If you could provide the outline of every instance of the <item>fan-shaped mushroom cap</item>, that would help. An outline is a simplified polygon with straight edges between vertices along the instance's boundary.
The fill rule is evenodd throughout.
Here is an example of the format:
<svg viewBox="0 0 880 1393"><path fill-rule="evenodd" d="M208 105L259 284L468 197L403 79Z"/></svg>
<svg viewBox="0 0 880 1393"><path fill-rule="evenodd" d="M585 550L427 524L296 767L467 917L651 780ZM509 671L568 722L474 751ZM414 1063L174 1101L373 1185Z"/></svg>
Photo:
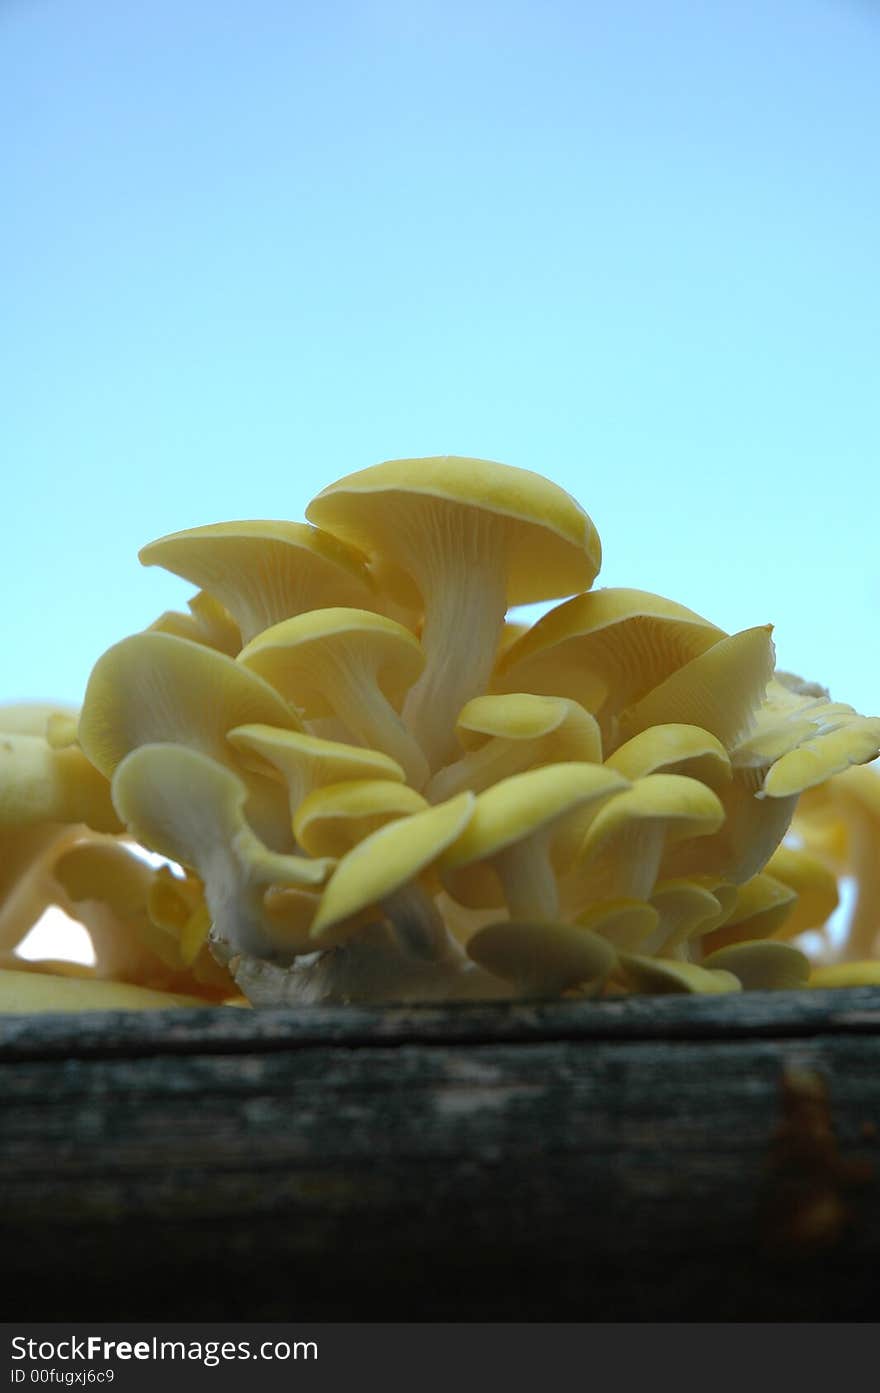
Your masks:
<svg viewBox="0 0 880 1393"><path fill-rule="evenodd" d="M320 908L312 927L313 946L331 946L351 938L353 917L365 908L381 905L435 863L448 846L457 838L472 816L475 802L474 795L466 792L446 802L392 821L357 844L339 862L324 891Z"/></svg>
<svg viewBox="0 0 880 1393"><path fill-rule="evenodd" d="M434 771L455 756L454 720L467 700L485 690L509 605L551 599L590 587L602 560L598 535L586 514L566 492L535 473L488 461L451 457L434 458L390 461L353 474L325 488L308 507L306 516L352 545L383 558L387 574L395 565L410 587L414 581L424 604L422 642L427 658L425 671L407 701L405 716Z"/></svg>
<svg viewBox="0 0 880 1393"><path fill-rule="evenodd" d="M185 639L162 633L143 632L131 636L114 645L97 661L89 680L79 725L81 746L93 764L109 777L129 751L146 744L178 742L231 766L235 761L225 736L229 730L245 724L262 723L287 729L302 728L296 713L276 690L255 673L225 655Z"/></svg>
<svg viewBox="0 0 880 1393"><path fill-rule="evenodd" d="M580 926L554 922L499 922L478 930L467 943L467 953L472 960L492 974L514 984L519 994L527 996L555 996L569 988L580 987L583 995L598 995L616 964L617 955L607 938Z"/></svg>
<svg viewBox="0 0 880 1393"><path fill-rule="evenodd" d="M364 779L377 779L404 782L405 773L398 763L381 752L330 740L299 732L279 730L264 724L237 727L228 733L228 740L244 756L255 755L254 766L258 771L268 765L280 772L287 783L292 817L304 798L315 789L328 784Z"/></svg>
<svg viewBox="0 0 880 1393"><path fill-rule="evenodd" d="M43 736L23 734L0 733L0 827L10 828L46 823L85 824L99 831L121 831L121 826L112 805L109 783L78 748L52 749Z"/></svg>
<svg viewBox="0 0 880 1393"><path fill-rule="evenodd" d="M447 890L465 905L479 907L498 899L498 890L503 890L512 919L559 919L556 871L564 867L576 849L575 821L594 812L602 803L629 788L628 780L603 766L587 763L549 765L507 777L478 796L473 816L459 838L441 858L441 874Z"/></svg>
<svg viewBox="0 0 880 1393"><path fill-rule="evenodd" d="M501 779L542 765L567 761L601 763L601 738L595 718L576 702L563 698L512 693L503 695L476 697L466 704L457 721L458 740L467 753L460 759L440 770L429 783L425 793L430 801L439 801L467 788L479 792Z"/></svg>
<svg viewBox="0 0 880 1393"><path fill-rule="evenodd" d="M700 940L704 953L711 953L730 945L750 940L773 938L782 928L797 902L796 892L770 875L761 873L737 888L737 898L733 909L720 926Z"/></svg>
<svg viewBox="0 0 880 1393"><path fill-rule="evenodd" d="M753 730L731 752L735 767L760 771L763 781L759 786L761 795L776 798L786 798L817 786L853 765L868 763L880 752L880 719L864 717L845 704L832 702L824 690L785 673L776 673L757 712Z"/></svg>
<svg viewBox="0 0 880 1393"><path fill-rule="evenodd" d="M243 642L240 630L232 617L221 603L205 591L201 591L187 601L190 614L174 611L166 611L150 625L148 631L167 633L206 645L234 658L240 650Z"/></svg>
<svg viewBox="0 0 880 1393"><path fill-rule="evenodd" d="M583 839L576 869L562 891L566 903L575 905L588 900L624 898L647 901L656 885L664 850L682 839L711 835L721 824L724 812L716 795L704 784L681 775L653 774L638 780L595 815Z"/></svg>
<svg viewBox="0 0 880 1393"><path fill-rule="evenodd" d="M263 895L271 885L306 890L322 887L334 863L271 852L252 831L244 815L248 790L242 779L226 767L193 749L167 744L151 744L132 751L120 764L113 779L114 803L134 837L148 847L195 870L204 883L206 900L212 915L215 937L237 950L271 956L284 946L273 940L272 927L264 912Z"/></svg>
<svg viewBox="0 0 880 1393"><path fill-rule="evenodd" d="M571 697L599 715L600 721L611 734L615 713L644 695L671 673L725 637L724 632L685 607L649 592L625 588L606 588L579 595L550 611L501 655L491 684L494 691L524 690Z"/></svg>
<svg viewBox="0 0 880 1393"><path fill-rule="evenodd" d="M312 791L301 803L294 818L294 834L299 845L311 855L341 858L357 843L394 819L423 811L428 807L426 800L405 784L383 780L360 779L327 785Z"/></svg>
<svg viewBox="0 0 880 1393"><path fill-rule="evenodd" d="M789 944L765 940L736 943L716 951L703 959L702 966L708 970L724 970L732 973L746 990L798 989L806 986L810 973L810 964L806 955Z"/></svg>
<svg viewBox="0 0 880 1393"><path fill-rule="evenodd" d="M425 758L396 712L424 665L424 655L417 640L408 630L388 617L362 610L338 607L305 613L276 625L257 636L239 655L238 663L267 680L310 719L336 715L367 746L380 749L401 764L414 786L423 783L427 773Z"/></svg>
<svg viewBox="0 0 880 1393"><path fill-rule="evenodd" d="M782 844L766 864L766 874L795 892L798 898L778 931L790 938L814 929L820 928L836 909L839 901L836 877L819 859L798 848Z"/></svg>
<svg viewBox="0 0 880 1393"><path fill-rule="evenodd" d="M205 1007L213 1003L198 997L168 993L126 983L85 979L45 973L0 969L0 1014L29 1014L33 1012L62 1012L92 1010L164 1009L186 1007Z"/></svg>
<svg viewBox="0 0 880 1393"><path fill-rule="evenodd" d="M238 624L245 643L266 628L308 610L334 605L368 606L375 595L364 557L335 537L308 525L284 521L237 521L203 526L170 534L144 547L138 555L144 565L158 564L210 592L223 604Z"/></svg>
<svg viewBox="0 0 880 1393"><path fill-rule="evenodd" d="M773 672L774 648L771 637L773 626L765 625L745 630L720 640L674 672L621 714L620 729L622 737L628 738L652 726L675 722L695 725L715 736L727 747L734 745L750 730Z"/></svg>
<svg viewBox="0 0 880 1393"><path fill-rule="evenodd" d="M624 977L634 991L644 994L716 994L743 990L740 981L732 972L719 969L711 970L689 962L621 953L620 962Z"/></svg>
<svg viewBox="0 0 880 1393"><path fill-rule="evenodd" d="M578 917L577 924L601 936L621 950L636 951L655 933L659 920L658 910L652 905L641 901L620 899L615 901L604 901L592 905Z"/></svg>
<svg viewBox="0 0 880 1393"><path fill-rule="evenodd" d="M651 895L650 903L659 916L657 927L642 945L642 951L668 957L675 955L687 942L715 929L733 909L736 901L736 888L709 876L693 876L686 878L674 878L657 882Z"/></svg>
<svg viewBox="0 0 880 1393"><path fill-rule="evenodd" d="M731 780L730 759L721 741L700 727L686 724L662 724L650 727L618 747L605 763L633 781L654 773L679 774L696 779L717 791Z"/></svg>

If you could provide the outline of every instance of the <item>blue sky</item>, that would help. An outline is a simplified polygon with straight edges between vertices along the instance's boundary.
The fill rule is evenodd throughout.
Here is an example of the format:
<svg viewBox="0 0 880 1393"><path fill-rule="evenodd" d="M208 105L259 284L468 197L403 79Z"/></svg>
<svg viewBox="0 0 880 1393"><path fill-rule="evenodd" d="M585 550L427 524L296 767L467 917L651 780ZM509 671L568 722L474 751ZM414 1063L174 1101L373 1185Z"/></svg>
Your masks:
<svg viewBox="0 0 880 1393"><path fill-rule="evenodd" d="M0 0L0 469L6 526L0 560L4 612L0 697L78 700L98 654L192 592L183 582L137 563L138 546L172 529L234 517L301 517L310 497L332 479L385 458L450 453L487 457L546 473L573 493L593 517L605 546L601 583L657 590L731 629L773 621L780 664L822 682L864 711L880 712L878 505L880 501L880 11L866 0L540 2L366 0L362 3L196 0Z"/></svg>

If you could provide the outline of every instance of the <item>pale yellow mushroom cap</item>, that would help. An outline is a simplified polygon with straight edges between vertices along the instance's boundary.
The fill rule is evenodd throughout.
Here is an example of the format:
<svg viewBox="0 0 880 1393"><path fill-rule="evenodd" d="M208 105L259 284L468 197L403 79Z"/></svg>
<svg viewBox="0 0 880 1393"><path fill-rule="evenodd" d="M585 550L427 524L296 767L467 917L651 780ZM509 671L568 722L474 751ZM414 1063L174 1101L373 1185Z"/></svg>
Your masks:
<svg viewBox="0 0 880 1393"><path fill-rule="evenodd" d="M121 825L112 805L109 782L76 746L54 750L43 736L0 732L0 828L13 828L44 823L85 824L98 831L116 832L121 830Z"/></svg>
<svg viewBox="0 0 880 1393"><path fill-rule="evenodd" d="M764 624L721 639L668 677L620 715L620 729L622 737L630 737L651 726L669 723L684 723L698 726L713 735L728 748L744 737L751 728L773 672L775 650L771 638L772 626Z"/></svg>
<svg viewBox="0 0 880 1393"><path fill-rule="evenodd" d="M810 988L820 989L835 988L848 988L864 986L880 987L880 958L864 961L855 961L817 967L812 970L808 984Z"/></svg>
<svg viewBox="0 0 880 1393"><path fill-rule="evenodd" d="M601 736L595 718L576 702L569 699L520 693L474 697L461 711L456 726L459 743L466 752L464 756L439 771L427 785L426 796L433 802L469 788L478 793L500 779L542 765L567 761L601 763Z"/></svg>
<svg viewBox="0 0 880 1393"><path fill-rule="evenodd" d="M588 588L600 568L601 550L598 534L584 510L560 487L534 472L489 461L448 456L388 461L351 474L322 490L306 509L307 518L364 552L379 553L419 581L436 534L453 535L462 528L461 562L468 565L465 515L480 514L482 527L491 527L498 534L506 577L508 605L551 599Z"/></svg>
<svg viewBox="0 0 880 1393"><path fill-rule="evenodd" d="M466 792L449 801L391 822L360 842L340 860L324 891L320 908L312 926L312 936L315 947L334 945L351 936L351 921L362 909L379 904L435 863L448 846L460 835L473 813L475 796Z"/></svg>
<svg viewBox="0 0 880 1393"><path fill-rule="evenodd" d="M246 724L263 723L292 730L301 727L296 713L270 685L228 656L188 640L162 633L144 632L130 636L113 646L98 660L90 676L79 724L81 746L92 763L109 777L129 751L149 743L179 742L229 764L234 760L225 736L230 729Z"/></svg>
<svg viewBox="0 0 880 1393"><path fill-rule="evenodd" d="M514 984L522 996L553 996L573 987L582 987L584 996L598 993L616 965L617 954L607 938L577 925L543 922L499 922L480 929L468 940L467 953L471 959L490 973Z"/></svg>
<svg viewBox="0 0 880 1393"><path fill-rule="evenodd" d="M592 905L577 918L578 925L590 930L613 944L617 949L635 951L655 932L659 921L658 911L653 905L642 901L622 899L623 900L600 902Z"/></svg>
<svg viewBox="0 0 880 1393"><path fill-rule="evenodd" d="M805 988L810 974L810 963L805 954L789 944L765 940L757 940L733 944L713 952L703 960L701 965L708 970L723 970L732 973L746 990L772 990Z"/></svg>
<svg viewBox="0 0 880 1393"><path fill-rule="evenodd" d="M295 614L336 604L364 606L370 603L374 592L364 557L332 536L306 524L283 521L237 521L204 526L173 533L145 546L138 555L144 565L157 564L204 588L218 599L236 620L245 643L261 631Z"/></svg>
<svg viewBox="0 0 880 1393"><path fill-rule="evenodd" d="M230 614L216 598L204 591L200 591L186 602L191 613L187 614L177 611L166 611L148 627L148 631L167 633L203 644L233 657L240 651L243 641L240 629Z"/></svg>
<svg viewBox="0 0 880 1393"><path fill-rule="evenodd" d="M783 932L786 938L821 927L836 909L839 901L837 879L824 863L802 849L782 844L766 864L766 874L795 892L798 898L777 932Z"/></svg>
<svg viewBox="0 0 880 1393"><path fill-rule="evenodd" d="M707 969L693 963L670 959L652 958L639 955L622 954L620 960L625 980L631 989L642 994L717 994L741 991L742 986L738 978L730 971L719 969Z"/></svg>
<svg viewBox="0 0 880 1393"><path fill-rule="evenodd" d="M739 942L774 937L782 928L797 904L797 896L794 890L768 874L760 873L737 888L737 897L733 908L721 925L702 940L704 951L708 953Z"/></svg>
<svg viewBox="0 0 880 1393"><path fill-rule="evenodd" d="M329 784L359 779L376 779L405 782L404 771L397 762L379 751L328 740L301 732L281 730L265 725L252 725L234 728L226 738L243 757L243 762L253 755L253 767L259 772L271 767L281 773L288 785L292 813L313 789Z"/></svg>
<svg viewBox="0 0 880 1393"><path fill-rule="evenodd" d="M210 1002L200 997L163 992L127 983L84 979L74 976L58 976L47 973L0 969L0 1014L27 1014L37 1012L50 1012L136 1010L210 1006Z"/></svg>
<svg viewBox="0 0 880 1393"><path fill-rule="evenodd" d="M677 669L724 637L724 632L685 607L652 593L628 588L605 588L572 598L544 615L531 629L502 653L492 680L493 691L527 691L569 696L597 712L607 703L615 709L636 700Z"/></svg>
<svg viewBox="0 0 880 1393"><path fill-rule="evenodd" d="M370 835L391 820L423 811L428 807L426 800L405 784L384 780L361 779L327 785L315 789L302 801L294 817L294 834L299 845L310 855L342 858L358 842Z"/></svg>
<svg viewBox="0 0 880 1393"><path fill-rule="evenodd" d="M311 611L279 623L261 633L242 650L238 662L267 680L310 719L337 713L333 695L333 679L337 668L349 665L375 680L377 687L391 704L397 707L424 667L424 655L416 638L403 626L385 616L359 609L338 607Z"/></svg>
<svg viewBox="0 0 880 1393"><path fill-rule="evenodd" d="M651 726L620 746L606 760L607 765L633 780L655 773L679 774L699 780L715 791L731 781L730 759L721 741L707 731L693 725L671 723Z"/></svg>
<svg viewBox="0 0 880 1393"><path fill-rule="evenodd" d="M712 876L673 878L657 882L651 894L650 902L657 912L659 917L656 930L645 943L643 950L668 955L689 941L713 930L733 910L736 900L736 887L719 882Z"/></svg>

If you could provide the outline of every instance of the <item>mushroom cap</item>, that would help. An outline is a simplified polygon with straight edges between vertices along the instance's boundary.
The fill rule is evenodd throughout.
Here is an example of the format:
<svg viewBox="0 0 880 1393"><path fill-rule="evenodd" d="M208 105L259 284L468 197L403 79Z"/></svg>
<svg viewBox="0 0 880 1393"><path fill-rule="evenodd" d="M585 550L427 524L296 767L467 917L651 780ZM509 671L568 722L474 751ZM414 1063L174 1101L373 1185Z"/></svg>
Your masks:
<svg viewBox="0 0 880 1393"><path fill-rule="evenodd" d="M472 699L463 708L458 718L456 729L460 744L467 751L479 748L492 738L514 741L536 741L555 735L565 747L566 756L579 762L601 763L601 738L595 718L578 703L567 698L521 693L507 693L498 695L484 695Z"/></svg>
<svg viewBox="0 0 880 1393"><path fill-rule="evenodd" d="M349 475L323 489L305 510L307 518L362 551L375 552L397 563L410 576L418 562L421 527L453 529L457 514L478 512L489 518L502 536L507 575L509 605L552 599L589 588L602 563L599 537L589 517L569 494L537 473L494 462L453 456L388 461Z"/></svg>
<svg viewBox="0 0 880 1393"><path fill-rule="evenodd" d="M138 555L144 566L157 564L203 588L220 601L238 623L245 642L264 629L302 611L334 604L365 605L375 592L366 567L366 559L336 538L306 524L284 521L253 520L218 523L175 532L146 545Z"/></svg>
<svg viewBox="0 0 880 1393"><path fill-rule="evenodd" d="M397 707L424 667L424 652L411 632L390 618L366 610L338 607L311 611L273 625L248 643L237 660L245 668L262 677L312 719L335 714L323 680L317 675L319 659L323 656L330 661L362 660L367 669L373 671L381 691L392 705Z"/></svg>
<svg viewBox="0 0 880 1393"><path fill-rule="evenodd" d="M835 875L822 861L802 849L782 844L766 864L765 873L795 892L797 900L778 931L788 938L821 927L836 909L839 903L838 884Z"/></svg>
<svg viewBox="0 0 880 1393"><path fill-rule="evenodd" d="M696 779L715 790L731 780L730 759L722 743L707 731L693 725L671 723L649 727L619 747L606 759L606 765L633 780L655 773L679 774Z"/></svg>
<svg viewBox="0 0 880 1393"><path fill-rule="evenodd" d="M168 633L200 643L235 657L240 650L243 642L239 626L221 603L206 591L200 591L187 601L189 615L179 611L166 611L148 626L148 631Z"/></svg>
<svg viewBox="0 0 880 1393"><path fill-rule="evenodd" d="M622 776L602 765L572 762L567 764L554 764L503 779L477 797L473 815L459 837L442 856L440 866L444 874L487 859L533 834L550 826L563 815L624 793L631 786Z"/></svg>
<svg viewBox="0 0 880 1393"><path fill-rule="evenodd" d="M0 1014L28 1014L34 1012L62 1012L92 1010L111 1011L115 1010L164 1009L186 1007L207 1007L214 1003L203 998L159 991L127 983L95 980L37 972L0 969Z"/></svg>
<svg viewBox="0 0 880 1393"><path fill-rule="evenodd" d="M733 973L720 969L708 969L693 963L672 959L653 958L630 954L621 954L620 962L624 977L631 989L641 994L716 994L742 990L741 983Z"/></svg>
<svg viewBox="0 0 880 1393"><path fill-rule="evenodd" d="M294 834L297 842L309 855L341 858L357 843L394 819L423 811L429 806L424 798L403 783L377 779L358 779L323 786L315 789L304 798L294 817Z"/></svg>
<svg viewBox="0 0 880 1393"><path fill-rule="evenodd" d="M598 993L616 965L617 955L609 940L585 927L557 922L505 922L484 926L472 936L467 945L468 957L495 976L514 983L523 994L552 996L578 986L591 988L590 995Z"/></svg>
<svg viewBox="0 0 880 1393"><path fill-rule="evenodd" d="M2 732L0 736L0 828L12 828L43 823L84 823L97 831L116 832L122 830L111 801L110 784L76 745L54 750L43 736Z"/></svg>
<svg viewBox="0 0 880 1393"><path fill-rule="evenodd" d="M725 637L725 632L685 607L653 593L630 588L603 588L572 598L545 614L529 631L502 652L492 681L493 691L529 690L573 697L596 711L611 695L618 706L637 700L671 673Z"/></svg>
<svg viewBox="0 0 880 1393"><path fill-rule="evenodd" d="M650 902L659 914L658 939L654 951L668 953L682 944L710 932L733 910L736 899L736 888L719 882L713 877L692 877L666 879L657 883L652 892Z"/></svg>
<svg viewBox="0 0 880 1393"><path fill-rule="evenodd" d="M735 943L773 937L782 929L797 903L797 893L790 887L766 873L759 873L738 887L735 904L720 926L703 938L704 951L710 953Z"/></svg>
<svg viewBox="0 0 880 1393"><path fill-rule="evenodd" d="M810 964L806 955L789 944L765 940L756 940L731 945L715 951L703 959L702 966L709 970L725 970L737 977L745 990L799 989L806 987L810 974Z"/></svg>
<svg viewBox="0 0 880 1393"><path fill-rule="evenodd" d="M718 798L708 787L697 780L674 774L647 775L624 787L624 791L598 812L586 832L581 849L581 858L587 862L607 848L609 844L637 825L652 822L665 824L667 843L713 833L723 822L723 808Z"/></svg>
<svg viewBox="0 0 880 1393"><path fill-rule="evenodd" d="M603 937L619 950L636 951L655 930L659 921L659 914L654 905L629 898L595 903L577 917L577 924Z"/></svg>
<svg viewBox="0 0 880 1393"><path fill-rule="evenodd" d="M324 891L320 907L312 926L314 947L331 946L351 936L353 917L366 907L376 905L413 880L437 860L444 850L458 837L472 815L476 799L472 793L465 792L448 801L390 822L360 842L340 860Z"/></svg>
<svg viewBox="0 0 880 1393"><path fill-rule="evenodd" d="M377 779L405 782L404 772L398 763L382 752L295 731L281 730L261 723L233 728L226 737L242 756L254 755L253 766L257 772L264 772L268 764L289 780L292 788L302 788L303 797L314 788L329 784L361 779Z"/></svg>
<svg viewBox="0 0 880 1393"><path fill-rule="evenodd" d="M228 730L248 723L263 723L289 729L301 728L297 714L270 685L226 655L189 640L167 634L148 631L130 636L107 650L96 663L89 679L79 725L81 746L92 763L109 778L124 756L139 745L170 742L188 745L226 763L234 762L225 737Z"/></svg>
<svg viewBox="0 0 880 1393"><path fill-rule="evenodd" d="M880 960L873 960L847 962L813 968L807 986L818 989L855 987L864 986L880 987Z"/></svg>

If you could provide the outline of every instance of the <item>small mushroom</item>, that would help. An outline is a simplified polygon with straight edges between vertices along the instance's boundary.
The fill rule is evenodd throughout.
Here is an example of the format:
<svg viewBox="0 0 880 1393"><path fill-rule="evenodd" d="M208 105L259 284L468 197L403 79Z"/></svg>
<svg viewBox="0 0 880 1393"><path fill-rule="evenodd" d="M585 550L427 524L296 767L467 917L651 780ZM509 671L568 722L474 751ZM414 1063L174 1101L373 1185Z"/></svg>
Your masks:
<svg viewBox="0 0 880 1393"><path fill-rule="evenodd" d="M467 943L467 955L486 971L513 984L518 997L552 997L576 986L585 997L599 994L616 964L617 955L607 938L578 925L544 921L532 922L497 922L478 930Z"/></svg>
<svg viewBox="0 0 880 1393"><path fill-rule="evenodd" d="M724 632L685 607L648 592L625 588L606 588L579 595L548 612L530 630L502 653L492 680L492 691L525 691L568 696L597 714L604 740L616 744L618 711L638 700L674 672L725 637Z"/></svg>
<svg viewBox="0 0 880 1393"><path fill-rule="evenodd" d="M577 917L577 924L599 935L620 950L637 951L655 933L659 922L658 910L651 904L635 900L619 900L595 903Z"/></svg>
<svg viewBox="0 0 880 1393"><path fill-rule="evenodd" d="M466 789L479 793L499 780L535 767L567 761L601 763L601 738L595 718L576 702L563 698L512 693L506 695L476 697L465 705L457 721L458 740L467 752L462 758L440 770L427 785L426 796L431 802L440 801Z"/></svg>
<svg viewBox="0 0 880 1393"><path fill-rule="evenodd" d="M789 944L765 940L759 940L728 945L703 958L701 965L708 970L724 970L732 973L746 990L800 989L806 987L810 974L810 963L805 954Z"/></svg>
<svg viewBox="0 0 880 1393"><path fill-rule="evenodd" d="M360 550L383 558L386 575L394 566L421 595L425 615L421 638L426 656L425 670L407 699L404 716L434 772L455 757L454 721L467 700L486 691L508 606L556 598L589 588L599 569L601 552L597 533L586 513L563 489L532 472L491 462L447 456L414 460L394 460L354 473L322 490L306 509L307 517Z"/></svg>
<svg viewBox="0 0 880 1393"><path fill-rule="evenodd" d="M557 873L566 868L576 849L577 826L606 802L629 788L628 780L603 766L587 763L549 765L505 778L478 796L474 813L463 832L441 859L441 875L446 889L462 903L475 908L497 902L503 894L512 920L523 921L560 919Z"/></svg>
<svg viewBox="0 0 880 1393"><path fill-rule="evenodd" d="M696 779L719 793L731 780L730 758L721 741L707 731L693 725L672 723L651 726L617 748L606 760L607 765L632 780L658 773L677 774Z"/></svg>
<svg viewBox="0 0 880 1393"><path fill-rule="evenodd" d="M205 896L214 926L212 936L230 955L236 951L272 958L288 950L290 946L273 935L273 923L264 912L263 897L270 886L307 890L323 886L334 862L274 853L263 844L251 828L244 813L249 791L242 779L225 766L194 749L168 744L149 744L134 750L120 762L113 779L113 801L133 837L149 848L196 871L205 886Z"/></svg>
<svg viewBox="0 0 880 1393"><path fill-rule="evenodd" d="M431 896L419 882L424 873L433 866L471 820L476 799L468 791L444 803L391 821L354 846L338 863L324 891L322 901L311 930L314 947L331 947L346 942L353 934L357 914L374 906L391 922L402 944L412 955L443 960L454 946Z"/></svg>
<svg viewBox="0 0 880 1393"><path fill-rule="evenodd" d="M425 659L418 642L408 630L389 618L363 610L338 607L303 614L267 629L244 648L237 661L246 669L267 680L308 719L336 715L367 747L380 750L401 765L414 787L421 787L428 773L425 758L396 710L422 669Z"/></svg>
<svg viewBox="0 0 880 1393"><path fill-rule="evenodd" d="M3 733L0 737L0 828L14 828L45 823L84 824L98 831L121 831L121 825L112 805L109 781L93 765L78 747L53 749L42 735Z"/></svg>
<svg viewBox="0 0 880 1393"><path fill-rule="evenodd" d="M174 611L166 611L150 625L148 631L167 633L199 643L224 653L235 658L242 646L242 636L238 626L223 605L206 591L200 591L187 601L190 614Z"/></svg>
<svg viewBox="0 0 880 1393"><path fill-rule="evenodd" d="M283 620L312 609L335 605L368 606L375 595L364 557L333 536L305 524L283 521L241 521L207 525L170 534L145 546L138 555L145 566L157 564L201 587L222 602L238 625L244 642Z"/></svg>
<svg viewBox="0 0 880 1393"><path fill-rule="evenodd" d="M682 956L688 943L715 929L733 909L736 901L736 888L708 875L662 880L655 885L649 901L658 914L657 927L641 946L642 952L668 957Z"/></svg>
<svg viewBox="0 0 880 1393"><path fill-rule="evenodd" d="M298 844L310 855L341 859L355 845L392 820L423 811L428 807L426 800L405 784L384 780L360 779L327 785L313 790L301 803L294 818L294 833Z"/></svg>
<svg viewBox="0 0 880 1393"><path fill-rule="evenodd" d="M719 969L709 969L690 962L628 954L620 954L620 964L624 980L631 989L642 994L720 994L743 990L740 981L731 971Z"/></svg>
<svg viewBox="0 0 880 1393"><path fill-rule="evenodd" d="M761 873L737 888L737 894L734 906L721 925L699 940L703 951L708 954L731 945L751 940L773 938L782 928L797 902L796 892L770 875Z"/></svg>

